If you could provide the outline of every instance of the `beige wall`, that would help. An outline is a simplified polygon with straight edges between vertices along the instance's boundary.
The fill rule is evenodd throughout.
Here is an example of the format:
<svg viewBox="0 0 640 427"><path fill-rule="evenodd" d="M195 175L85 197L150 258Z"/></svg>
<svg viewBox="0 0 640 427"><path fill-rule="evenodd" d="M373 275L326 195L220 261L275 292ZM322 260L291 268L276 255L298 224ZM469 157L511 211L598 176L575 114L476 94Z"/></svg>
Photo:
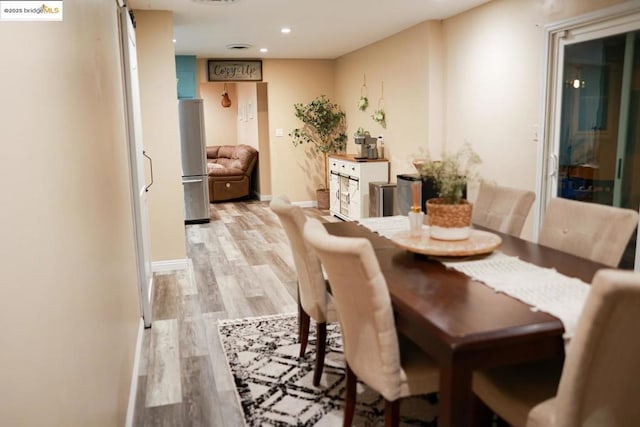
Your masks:
<svg viewBox="0 0 640 427"><path fill-rule="evenodd" d="M353 134L359 126L370 131L373 136L383 135L385 142L385 157L391 160L391 179L394 183L397 173L415 173L409 161L412 155L416 155L421 147L439 152L442 142L442 73L441 22L427 21L388 38L337 59L336 64L336 98L346 111L349 131L348 153L356 153L359 148L353 141ZM377 108L382 92L382 82L384 82L384 108L387 118L387 129L383 128L370 117ZM361 112L357 107L365 74L369 103L367 111Z"/></svg>
<svg viewBox="0 0 640 427"><path fill-rule="evenodd" d="M293 106L297 102L306 103L323 93L334 101L334 61L326 60L263 60L263 78L268 84L268 106L271 166L271 194L287 194L292 201L316 201L315 190L323 185L322 162L321 157L313 154L309 145L294 147L288 134L293 129L300 126L301 122L295 118ZM276 129L283 129L284 137L275 136Z"/></svg>
<svg viewBox="0 0 640 427"><path fill-rule="evenodd" d="M0 81L1 170L0 191L4 202L0 214L0 257L2 261L2 297L0 301L0 366L0 424L8 426L111 426L124 425L139 318L127 148L125 131L116 2L100 0L67 0L64 9L64 22L3 22L0 26L0 54L5 64Z"/></svg>
<svg viewBox="0 0 640 427"><path fill-rule="evenodd" d="M575 0L542 2L534 0L497 0L444 21L444 49L446 53L444 106L446 143L451 149L468 140L484 160L481 171L484 178L505 185L532 190L536 188L537 153L538 143L533 140L534 127L540 123L543 91L544 25L614 4L620 1ZM532 215L530 215L524 233L529 238L532 234Z"/></svg>
<svg viewBox="0 0 640 427"><path fill-rule="evenodd" d="M227 108L222 107L221 102L224 89L224 84L219 82L205 82L199 84L199 96L203 99L205 128L207 146L220 145L233 145L237 144L238 138L238 102L236 92L236 83L227 83L227 92L232 102L231 106Z"/></svg>
<svg viewBox="0 0 640 427"><path fill-rule="evenodd" d="M258 143L258 126L257 103L257 96L256 83L252 82L236 82L237 96L237 101L240 114L240 120L237 120L237 129L238 143L249 145L257 149L259 148Z"/></svg>
<svg viewBox="0 0 640 427"><path fill-rule="evenodd" d="M270 168L271 157L270 153L271 149L269 139L269 123L268 100L268 83L261 82L256 85L257 95L258 134L259 148L259 162L257 167L258 171L259 181L255 187L256 191L261 196L272 196L271 185L271 166Z"/></svg>
<svg viewBox="0 0 640 427"><path fill-rule="evenodd" d="M149 192L149 215L151 235L152 261L184 259L186 255L184 228L184 206L181 179L181 165L176 87L175 60L173 42L172 13L163 11L140 11L135 11L137 26L136 30L144 146L146 151L153 159L154 183Z"/></svg>

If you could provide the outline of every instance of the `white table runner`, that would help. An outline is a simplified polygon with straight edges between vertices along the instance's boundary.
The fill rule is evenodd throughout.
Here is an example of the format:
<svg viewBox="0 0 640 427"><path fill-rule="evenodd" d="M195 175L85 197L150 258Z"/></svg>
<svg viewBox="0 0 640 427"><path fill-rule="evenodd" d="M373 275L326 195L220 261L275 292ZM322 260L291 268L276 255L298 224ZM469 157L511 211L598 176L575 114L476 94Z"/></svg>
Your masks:
<svg viewBox="0 0 640 427"><path fill-rule="evenodd" d="M438 258L446 267L459 271L475 280L483 283L498 292L502 292L527 304L535 311L540 310L559 318L563 323L565 331L564 337L568 340L572 337L578 320L581 314L591 286L582 281L560 274L555 269L543 268L497 251L490 255L479 259L468 259ZM408 218L403 215L393 217L369 218L362 219L360 223L367 228L387 238L396 232L408 229Z"/></svg>
<svg viewBox="0 0 640 427"><path fill-rule="evenodd" d="M409 229L409 221L407 216L397 215L396 216L361 218L358 222L365 227L378 234L387 238L400 231L407 230ZM427 225L422 227L428 229Z"/></svg>

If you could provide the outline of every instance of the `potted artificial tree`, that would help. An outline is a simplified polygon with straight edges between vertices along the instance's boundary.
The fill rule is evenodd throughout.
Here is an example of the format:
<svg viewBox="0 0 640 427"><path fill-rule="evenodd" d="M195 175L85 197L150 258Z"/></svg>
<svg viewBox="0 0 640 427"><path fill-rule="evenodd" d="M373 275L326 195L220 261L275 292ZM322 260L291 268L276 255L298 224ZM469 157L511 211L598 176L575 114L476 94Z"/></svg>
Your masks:
<svg viewBox="0 0 640 427"><path fill-rule="evenodd" d="M480 157L473 150L469 144L465 143L457 152L453 153L444 152L440 161L433 161L428 155L424 158L416 159L413 163L420 175L431 179L435 186L439 198L429 199L426 203L426 209L431 237L440 240L462 240L468 238L470 234L472 204L463 198L463 193L469 181L479 179L477 168L481 161Z"/></svg>
<svg viewBox="0 0 640 427"><path fill-rule="evenodd" d="M314 152L322 154L324 161L324 186L316 191L318 209L329 209L328 177L327 170L329 154L340 152L345 149L347 140L346 129L346 116L343 110L336 104L331 102L324 94L307 104L294 103L295 116L303 122L303 126L290 132L289 136L293 138L292 143L296 146L306 143L313 144Z"/></svg>

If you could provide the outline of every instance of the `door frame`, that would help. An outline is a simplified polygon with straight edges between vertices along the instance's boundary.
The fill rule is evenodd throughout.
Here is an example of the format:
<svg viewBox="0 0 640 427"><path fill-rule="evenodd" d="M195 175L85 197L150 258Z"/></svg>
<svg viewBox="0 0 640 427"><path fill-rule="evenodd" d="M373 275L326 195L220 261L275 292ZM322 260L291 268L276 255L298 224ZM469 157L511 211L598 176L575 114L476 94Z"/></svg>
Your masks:
<svg viewBox="0 0 640 427"><path fill-rule="evenodd" d="M146 193L148 189L144 175L144 155L140 116L140 104L138 89L131 86L137 85L137 58L129 58L129 30L135 45L135 34L127 6L121 6L119 10L119 26L122 68L122 76L125 106L124 104L129 160L129 169L131 192L131 201L137 274L137 283L141 315L145 328L149 328L152 322L151 299L151 292L153 285L153 276L151 262L151 251L148 218L148 212L146 208ZM135 65L130 64L135 60Z"/></svg>
<svg viewBox="0 0 640 427"><path fill-rule="evenodd" d="M634 0L561 21L545 25L545 46L543 94L541 118L541 139L538 149L537 159L536 188L537 196L534 208L534 236L538 236L546 208L551 198L556 197L557 191L557 176L559 168L559 160L557 155L559 148L564 56L564 46L592 39L602 38L611 35L639 30L640 24L640 1ZM640 251L636 251L636 266L639 266L638 257Z"/></svg>

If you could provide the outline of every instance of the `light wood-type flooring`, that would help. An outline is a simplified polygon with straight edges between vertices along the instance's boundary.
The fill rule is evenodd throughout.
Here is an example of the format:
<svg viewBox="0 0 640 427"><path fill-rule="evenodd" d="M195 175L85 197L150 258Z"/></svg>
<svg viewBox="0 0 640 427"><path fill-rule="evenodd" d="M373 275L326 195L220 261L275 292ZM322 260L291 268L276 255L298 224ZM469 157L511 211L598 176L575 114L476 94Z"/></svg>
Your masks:
<svg viewBox="0 0 640 427"><path fill-rule="evenodd" d="M153 316L152 328L144 330L134 421L134 426L242 426L242 413L231 377L218 336L217 323L219 319L250 317L297 312L296 274L288 242L277 218L268 207L268 203L250 201L211 204L211 223L185 226L187 253L192 269L155 275L152 304ZM304 212L322 220L331 220L327 212L309 208Z"/></svg>

